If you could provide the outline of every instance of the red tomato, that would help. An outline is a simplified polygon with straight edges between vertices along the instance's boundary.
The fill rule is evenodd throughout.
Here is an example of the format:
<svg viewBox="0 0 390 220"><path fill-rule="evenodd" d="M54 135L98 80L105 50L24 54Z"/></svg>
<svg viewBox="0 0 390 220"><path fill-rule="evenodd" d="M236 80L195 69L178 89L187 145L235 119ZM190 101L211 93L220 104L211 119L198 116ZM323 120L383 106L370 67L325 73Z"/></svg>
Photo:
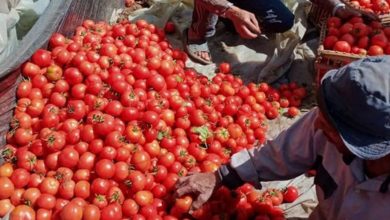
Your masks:
<svg viewBox="0 0 390 220"><path fill-rule="evenodd" d="M298 115L300 111L299 110L298 108L294 107L289 107L287 113L289 117L294 117Z"/></svg>
<svg viewBox="0 0 390 220"><path fill-rule="evenodd" d="M19 205L15 207L10 214L9 219L16 220L35 220L36 214L34 210L30 207L26 205Z"/></svg>
<svg viewBox="0 0 390 220"><path fill-rule="evenodd" d="M55 178L51 177L46 177L42 182L39 187L41 193L47 193L52 195L56 195L58 191L60 183L59 185L59 183Z"/></svg>
<svg viewBox="0 0 390 220"><path fill-rule="evenodd" d="M372 56L383 55L384 53L383 48L379 46L375 45L371 46L370 46L368 50L368 55Z"/></svg>
<svg viewBox="0 0 390 220"><path fill-rule="evenodd" d="M69 168L73 168L78 164L79 160L79 154L75 149L68 147L66 147L66 148L62 150L58 157L58 162L60 166L63 166Z"/></svg>
<svg viewBox="0 0 390 220"><path fill-rule="evenodd" d="M101 210L101 220L106 220L121 219L122 217L122 210L121 206L117 203L113 203L105 207Z"/></svg>
<svg viewBox="0 0 390 220"><path fill-rule="evenodd" d="M298 189L296 187L292 186L288 186L283 192L283 201L289 203L293 202L297 199L299 195L298 194Z"/></svg>
<svg viewBox="0 0 390 220"><path fill-rule="evenodd" d="M146 191L142 190L135 193L134 198L138 205L143 206L149 205L153 203L153 195L150 191Z"/></svg>
<svg viewBox="0 0 390 220"><path fill-rule="evenodd" d="M323 46L324 44L324 49L331 49L335 46L334 45L338 40L339 39L335 36L328 36L324 39Z"/></svg>
<svg viewBox="0 0 390 220"><path fill-rule="evenodd" d="M224 62L220 64L219 67L220 72L225 74L230 72L231 71L230 64L225 62Z"/></svg>
<svg viewBox="0 0 390 220"><path fill-rule="evenodd" d="M53 48L57 47L58 46L63 46L65 45L67 40L62 34L58 33L53 33L49 40L49 45Z"/></svg>
<svg viewBox="0 0 390 220"><path fill-rule="evenodd" d="M327 26L328 28L332 27L337 28L341 26L341 19L337 17L330 17L327 21Z"/></svg>
<svg viewBox="0 0 390 220"><path fill-rule="evenodd" d="M46 78L50 81L55 81L60 80L63 74L62 68L59 66L55 64L51 64L47 69L45 74Z"/></svg>
<svg viewBox="0 0 390 220"><path fill-rule="evenodd" d="M31 58L33 62L34 63L41 67L48 67L51 63L52 59L51 58L51 53L49 51L42 49L38 49L32 56Z"/></svg>
<svg viewBox="0 0 390 220"><path fill-rule="evenodd" d="M14 185L11 180L7 177L0 177L0 200L4 199L8 199L14 192Z"/></svg>
<svg viewBox="0 0 390 220"><path fill-rule="evenodd" d="M39 208L41 208L45 209L50 210L54 208L56 204L56 199L53 195L47 194L41 194L37 200L36 203Z"/></svg>
<svg viewBox="0 0 390 220"><path fill-rule="evenodd" d="M334 50L342 52L349 53L351 51L351 47L349 43L345 41L337 41L334 46L333 49Z"/></svg>
<svg viewBox="0 0 390 220"><path fill-rule="evenodd" d="M59 216L61 220L81 220L83 216L83 208L75 203L73 202L71 202L64 206L64 207L61 211Z"/></svg>
<svg viewBox="0 0 390 220"><path fill-rule="evenodd" d="M30 178L30 174L27 170L20 168L16 169L15 169L10 178L10 179L15 187L18 188L22 188L28 184ZM5 185L7 189L11 187L9 184L6 184ZM7 181L7 180L2 178L5 184L6 183Z"/></svg>
<svg viewBox="0 0 390 220"><path fill-rule="evenodd" d="M138 151L134 153L131 159L131 163L134 164L135 168L140 171L144 172L150 169L151 165L150 157L148 153L144 151Z"/></svg>
<svg viewBox="0 0 390 220"><path fill-rule="evenodd" d="M170 34L175 32L175 26L173 22L169 21L165 24L164 29L165 33L166 33Z"/></svg>
<svg viewBox="0 0 390 220"><path fill-rule="evenodd" d="M115 173L115 167L114 163L110 160L106 159L102 159L97 162L95 166L95 170L98 176L102 178L109 179L113 177Z"/></svg>
<svg viewBox="0 0 390 220"><path fill-rule="evenodd" d="M0 201L0 217L3 218L3 217L14 209L14 207L10 200L8 199L3 199L1 200Z"/></svg>
<svg viewBox="0 0 390 220"><path fill-rule="evenodd" d="M382 47L386 47L386 46L388 42L388 41L387 37L383 34L377 34L372 37L371 38L371 45L375 45L384 48Z"/></svg>
<svg viewBox="0 0 390 220"><path fill-rule="evenodd" d="M124 215L126 217L131 217L137 214L139 209L139 207L137 203L132 199L126 199L122 205L123 216Z"/></svg>
<svg viewBox="0 0 390 220"><path fill-rule="evenodd" d="M89 204L85 206L83 212L83 220L91 220L100 219L100 211L98 207L92 204Z"/></svg>

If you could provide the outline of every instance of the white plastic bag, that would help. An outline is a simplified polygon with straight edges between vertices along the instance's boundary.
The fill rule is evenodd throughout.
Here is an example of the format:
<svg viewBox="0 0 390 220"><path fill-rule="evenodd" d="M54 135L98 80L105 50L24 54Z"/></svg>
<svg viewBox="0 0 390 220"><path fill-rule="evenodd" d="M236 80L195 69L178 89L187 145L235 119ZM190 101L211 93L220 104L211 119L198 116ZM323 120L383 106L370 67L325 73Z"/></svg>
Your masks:
<svg viewBox="0 0 390 220"><path fill-rule="evenodd" d="M15 49L18 45L18 40L22 39L28 32L42 13L43 13L50 2L50 0L1 0L0 3L0 62L8 57Z"/></svg>
<svg viewBox="0 0 390 220"><path fill-rule="evenodd" d="M17 43L15 26L19 19L20 18L17 12L14 8L11 8L15 5L13 5L7 0L5 1L0 1L0 54L8 54L16 44ZM0 60L1 60L1 56L0 56Z"/></svg>

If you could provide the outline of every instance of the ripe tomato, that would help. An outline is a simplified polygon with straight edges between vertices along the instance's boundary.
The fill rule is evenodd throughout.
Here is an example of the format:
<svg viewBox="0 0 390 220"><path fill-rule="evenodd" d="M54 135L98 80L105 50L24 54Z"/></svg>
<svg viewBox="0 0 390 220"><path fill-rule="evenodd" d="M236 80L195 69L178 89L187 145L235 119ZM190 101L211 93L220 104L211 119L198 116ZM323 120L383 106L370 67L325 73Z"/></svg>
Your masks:
<svg viewBox="0 0 390 220"><path fill-rule="evenodd" d="M173 22L169 21L165 24L164 29L165 33L171 34L175 32L175 26Z"/></svg>
<svg viewBox="0 0 390 220"><path fill-rule="evenodd" d="M142 190L135 193L134 197L134 201L136 201L138 205L142 206L151 205L153 202L153 195L150 191L146 191Z"/></svg>
<svg viewBox="0 0 390 220"><path fill-rule="evenodd" d="M219 66L219 70L220 72L225 74L230 72L231 71L230 66L230 64L225 62L221 63Z"/></svg>
<svg viewBox="0 0 390 220"><path fill-rule="evenodd" d="M36 212L36 218L42 220L51 220L52 218L52 211L50 210L44 209L40 208L42 209L38 209Z"/></svg>
<svg viewBox="0 0 390 220"><path fill-rule="evenodd" d="M323 44L325 49L331 49L333 48L335 43L338 41L338 37L334 36L327 36L324 40Z"/></svg>
<svg viewBox="0 0 390 220"><path fill-rule="evenodd" d="M83 208L75 203L76 202L71 202L66 205L65 205L61 211L59 216L61 220L81 220L83 216Z"/></svg>
<svg viewBox="0 0 390 220"><path fill-rule="evenodd" d="M353 26L352 34L356 37L363 37L367 35L368 33L368 28L366 24L359 22L357 24L356 22Z"/></svg>
<svg viewBox="0 0 390 220"><path fill-rule="evenodd" d="M32 141L33 137L32 135L32 131L31 129L17 128L14 134L15 142L19 145L25 145Z"/></svg>
<svg viewBox="0 0 390 220"><path fill-rule="evenodd" d="M334 45L333 50L339 51L342 52L349 53L351 51L351 47L349 43L345 41L337 41Z"/></svg>
<svg viewBox="0 0 390 220"><path fill-rule="evenodd" d="M122 217L122 211L121 206L117 203L113 203L105 207L101 210L101 220L106 220L121 219Z"/></svg>
<svg viewBox="0 0 390 220"><path fill-rule="evenodd" d="M17 220L15 219L31 220L35 220L36 214L34 210L30 207L26 205L19 205L15 207L10 214L10 216L9 218L13 220L13 219Z"/></svg>
<svg viewBox="0 0 390 220"><path fill-rule="evenodd" d="M126 217L131 217L137 214L139 209L139 207L137 203L132 199L126 199L122 205L123 216L124 215Z"/></svg>
<svg viewBox="0 0 390 220"><path fill-rule="evenodd" d="M67 180L62 182L61 182L58 189L58 199L61 198L66 199L70 199L74 197L74 193L75 183L73 180Z"/></svg>
<svg viewBox="0 0 390 220"><path fill-rule="evenodd" d="M147 84L148 86L156 91L160 91L166 88L166 83L165 78L161 75L156 73L156 74L151 75L147 80Z"/></svg>
<svg viewBox="0 0 390 220"><path fill-rule="evenodd" d="M65 134L60 132L55 131L51 131L47 136L43 137L43 144L45 148L51 152L56 152L60 150L64 147L66 143L66 139Z"/></svg>
<svg viewBox="0 0 390 220"><path fill-rule="evenodd" d="M368 55L372 56L383 55L384 53L383 48L379 46L375 45L371 45L373 46L370 46L367 53L368 53Z"/></svg>
<svg viewBox="0 0 390 220"><path fill-rule="evenodd" d="M299 110L298 108L294 107L289 107L287 113L289 117L294 117L298 115L300 111Z"/></svg>
<svg viewBox="0 0 390 220"><path fill-rule="evenodd" d="M174 206L179 212L180 213L184 213L188 212L191 207L192 203L193 200L191 196L184 196L184 197L176 199Z"/></svg>
<svg viewBox="0 0 390 220"><path fill-rule="evenodd" d="M22 71L23 75L28 77L33 78L39 74L40 72L40 66L39 66L34 63L30 62L26 62L26 63L22 65Z"/></svg>
<svg viewBox="0 0 390 220"><path fill-rule="evenodd" d="M298 189L296 187L292 186L288 186L283 192L283 202L285 202L289 203L293 202L297 199L299 195L298 194Z"/></svg>
<svg viewBox="0 0 390 220"><path fill-rule="evenodd" d="M58 161L59 165L65 167L69 168L73 168L78 164L79 160L79 153L74 149L70 147L66 147L66 148L61 151L61 152L58 156Z"/></svg>
<svg viewBox="0 0 390 220"><path fill-rule="evenodd" d="M87 199L90 195L90 183L88 181L84 180L81 180L77 182L75 186L74 191L75 196L83 199Z"/></svg>
<svg viewBox="0 0 390 220"><path fill-rule="evenodd" d="M38 49L32 56L31 58L33 62L34 63L41 67L48 67L51 63L52 62L51 53L49 51L42 49Z"/></svg>
<svg viewBox="0 0 390 220"><path fill-rule="evenodd" d="M387 35L380 33L382 34L377 34L372 37L370 43L371 41L371 45L375 45L383 48L384 46L385 48L388 42L388 40L386 36Z"/></svg>
<svg viewBox="0 0 390 220"><path fill-rule="evenodd" d="M63 72L61 67L55 64L51 64L47 69L45 74L46 78L50 81L56 81L62 78Z"/></svg>
<svg viewBox="0 0 390 220"><path fill-rule="evenodd" d="M27 188L29 189L25 190L22 196L22 198L25 203L26 204L32 207L34 207L37 200L40 196L41 193L40 192L38 188Z"/></svg>
<svg viewBox="0 0 390 220"><path fill-rule="evenodd" d="M28 184L30 178L30 174L27 170L20 168L16 169L15 169L10 178L14 186L14 187L18 188L22 188ZM7 184L4 186L8 186L6 188L12 187L11 186ZM7 180L2 178L5 184L7 181Z"/></svg>
<svg viewBox="0 0 390 220"><path fill-rule="evenodd" d="M3 164L0 167L0 177L10 177L12 175L13 171L13 167L11 163L7 162Z"/></svg>
<svg viewBox="0 0 390 220"><path fill-rule="evenodd" d="M98 207L92 204L89 204L85 206L83 212L83 220L91 220L100 219L100 211Z"/></svg>
<svg viewBox="0 0 390 220"><path fill-rule="evenodd" d="M327 21L327 26L328 28L332 27L337 28L341 26L341 19L337 17L333 16L334 17L330 17Z"/></svg>
<svg viewBox="0 0 390 220"><path fill-rule="evenodd" d="M9 199L4 199L0 200L0 217L2 218L7 214L14 209L14 206Z"/></svg>
<svg viewBox="0 0 390 220"><path fill-rule="evenodd" d="M14 192L15 187L14 186L13 182L7 177L0 177L0 200L4 199L8 199Z"/></svg>
<svg viewBox="0 0 390 220"><path fill-rule="evenodd" d="M62 34L58 33L53 33L49 40L49 45L53 48L57 47L58 46L63 46L65 45L67 40Z"/></svg>
<svg viewBox="0 0 390 220"><path fill-rule="evenodd" d="M95 166L95 171L99 177L107 179L109 179L113 177L115 173L115 167L114 163L110 160L106 159L102 159L97 162Z"/></svg>
<svg viewBox="0 0 390 220"><path fill-rule="evenodd" d="M131 163L134 165L137 170L144 172L150 169L151 165L150 157L148 153L140 150L134 153L131 159Z"/></svg>
<svg viewBox="0 0 390 220"><path fill-rule="evenodd" d="M51 177L46 177L42 182L39 187L41 193L47 193L52 195L56 195L58 191L60 183L59 185L59 183L55 178Z"/></svg>
<svg viewBox="0 0 390 220"><path fill-rule="evenodd" d="M41 208L45 209L50 210L54 208L56 204L56 199L53 195L42 193L38 198L36 202L36 205L40 208Z"/></svg>

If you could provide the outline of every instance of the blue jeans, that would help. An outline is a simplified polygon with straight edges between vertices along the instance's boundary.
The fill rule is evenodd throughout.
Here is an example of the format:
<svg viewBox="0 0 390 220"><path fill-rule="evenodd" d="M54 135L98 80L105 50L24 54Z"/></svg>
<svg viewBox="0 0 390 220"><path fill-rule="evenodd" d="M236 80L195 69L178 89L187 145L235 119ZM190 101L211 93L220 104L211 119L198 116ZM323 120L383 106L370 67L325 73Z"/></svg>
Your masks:
<svg viewBox="0 0 390 220"><path fill-rule="evenodd" d="M252 13L256 16L262 32L273 33L280 33L284 32L288 30L293 26L294 22L294 16L284 4L279 0L228 0L236 6ZM194 8L191 27L192 33L191 39L204 39L213 36L215 33L215 27L218 20L218 15L212 13L203 5L198 2L198 0L194 0Z"/></svg>

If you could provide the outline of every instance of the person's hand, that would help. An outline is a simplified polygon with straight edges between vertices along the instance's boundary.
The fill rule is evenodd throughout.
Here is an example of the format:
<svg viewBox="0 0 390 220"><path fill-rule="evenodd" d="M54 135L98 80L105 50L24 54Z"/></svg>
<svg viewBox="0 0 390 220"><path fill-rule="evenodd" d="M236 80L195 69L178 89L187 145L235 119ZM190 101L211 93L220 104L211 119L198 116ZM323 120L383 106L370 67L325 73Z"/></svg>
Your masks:
<svg viewBox="0 0 390 220"><path fill-rule="evenodd" d="M353 16L359 16L363 15L373 20L378 20L378 16L375 13L367 11L361 11L357 9L347 5L346 7L341 7L336 10L335 15L343 19L347 19Z"/></svg>
<svg viewBox="0 0 390 220"><path fill-rule="evenodd" d="M252 13L234 6L230 7L225 13L226 18L230 19L233 23L236 30L242 38L248 39L252 39L257 37L261 32L258 22L255 15Z"/></svg>
<svg viewBox="0 0 390 220"><path fill-rule="evenodd" d="M197 196L197 198L193 201L191 209L192 210L200 208L204 203L208 201L215 189L219 186L221 181L217 173L193 173L186 176L180 178L176 184L176 196L180 197L184 195L189 194Z"/></svg>

